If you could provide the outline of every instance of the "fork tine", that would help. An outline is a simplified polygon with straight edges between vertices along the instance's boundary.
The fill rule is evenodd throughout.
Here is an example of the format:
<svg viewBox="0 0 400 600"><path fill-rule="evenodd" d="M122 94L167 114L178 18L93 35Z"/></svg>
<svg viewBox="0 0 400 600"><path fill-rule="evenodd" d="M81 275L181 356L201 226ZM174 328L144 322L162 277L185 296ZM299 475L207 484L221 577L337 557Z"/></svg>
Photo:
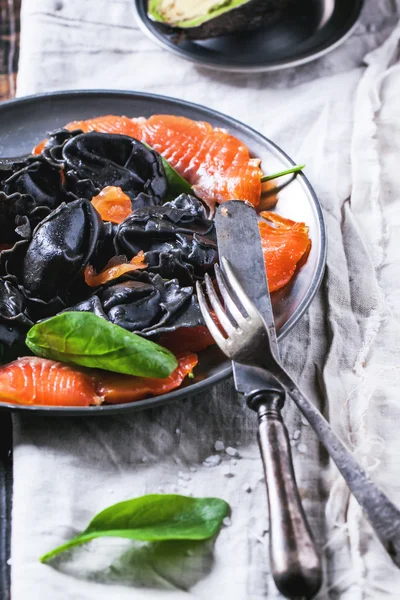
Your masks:
<svg viewBox="0 0 400 600"><path fill-rule="evenodd" d="M219 321L226 332L229 336L233 332L235 328L229 318L226 314L220 302L216 293L210 277L207 273L205 276L205 281L209 300L214 310Z"/></svg>
<svg viewBox="0 0 400 600"><path fill-rule="evenodd" d="M249 298L235 274L228 260L224 257L222 257L221 260L223 266L226 279L228 283L235 292L240 302L247 313L249 317L254 317L259 314L258 310L254 304Z"/></svg>
<svg viewBox="0 0 400 600"><path fill-rule="evenodd" d="M215 264L215 273L218 285L222 296L228 311L236 322L238 326L246 320L246 318L240 311L233 300L225 282L223 274L218 264Z"/></svg>
<svg viewBox="0 0 400 600"><path fill-rule="evenodd" d="M212 318L207 305L203 290L199 281L197 281L196 284L197 297L198 299L200 310L205 321L206 325L215 341L222 351L225 352L226 350L226 341L219 329Z"/></svg>

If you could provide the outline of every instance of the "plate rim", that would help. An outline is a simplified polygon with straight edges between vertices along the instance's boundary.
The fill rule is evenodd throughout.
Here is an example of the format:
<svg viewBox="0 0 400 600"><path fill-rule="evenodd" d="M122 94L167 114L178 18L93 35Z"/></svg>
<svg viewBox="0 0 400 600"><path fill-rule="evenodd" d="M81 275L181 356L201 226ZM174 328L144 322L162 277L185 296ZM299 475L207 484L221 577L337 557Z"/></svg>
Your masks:
<svg viewBox="0 0 400 600"><path fill-rule="evenodd" d="M163 38L162 34L158 35L147 25L140 12L139 6L142 2L148 0L133 0L133 10L135 18L140 30L150 39L160 47L185 60L193 64L215 71L220 71L236 73L256 73L273 72L303 65L318 59L332 51L341 45L352 35L358 24L360 16L365 4L365 0L354 0L355 4L353 18L349 20L349 25L340 36L320 50L297 59L284 59L257 66L233 64L228 66L222 62L204 61L200 59L195 55L189 52L169 44Z"/></svg>
<svg viewBox="0 0 400 600"><path fill-rule="evenodd" d="M0 411L20 412L56 416L100 416L124 413L153 408L196 395L210 388L229 377L232 373L232 367L228 366L220 372L213 375L188 387L179 388L165 394L124 404L109 405L94 407L74 407L27 405L20 405L0 403ZM280 147L268 138L250 126L226 114L202 105L168 96L144 92L138 92L126 90L100 89L80 90L73 90L45 92L5 101L0 104L0 113L4 112L11 106L28 104L45 98L49 99L61 97L80 96L123 96L171 102L180 105L199 110L212 118L216 116L227 120L237 128L245 130L261 142L270 146L292 165L297 164ZM314 278L307 292L295 312L281 328L278 333L278 340L282 340L293 328L297 324L309 307L321 284L324 275L327 255L327 238L326 225L321 205L317 195L310 182L302 172L296 175L306 187L313 201L313 208L315 209L320 233L320 249Z"/></svg>

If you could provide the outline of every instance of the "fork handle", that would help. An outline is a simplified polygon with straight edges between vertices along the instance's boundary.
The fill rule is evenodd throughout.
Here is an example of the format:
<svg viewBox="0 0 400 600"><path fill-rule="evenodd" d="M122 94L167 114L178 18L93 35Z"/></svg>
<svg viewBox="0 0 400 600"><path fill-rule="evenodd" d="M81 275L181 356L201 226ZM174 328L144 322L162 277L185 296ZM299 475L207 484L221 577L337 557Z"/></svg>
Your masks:
<svg viewBox="0 0 400 600"><path fill-rule="evenodd" d="M395 564L400 568L400 509L391 502L387 496L383 493L359 464L352 453L346 447L332 429L330 425L312 402L304 395L290 376L277 362L270 370L285 388L287 392L308 421L340 471L348 486L360 505L383 545Z"/></svg>
<svg viewBox="0 0 400 600"><path fill-rule="evenodd" d="M284 400L284 394L268 391L260 392L248 402L250 407L257 410L259 424L258 439L264 470L269 510L270 558L272 574L276 585L280 592L288 598L313 598L320 588L322 579L321 564L303 509L295 479L288 434L282 418L281 410Z"/></svg>

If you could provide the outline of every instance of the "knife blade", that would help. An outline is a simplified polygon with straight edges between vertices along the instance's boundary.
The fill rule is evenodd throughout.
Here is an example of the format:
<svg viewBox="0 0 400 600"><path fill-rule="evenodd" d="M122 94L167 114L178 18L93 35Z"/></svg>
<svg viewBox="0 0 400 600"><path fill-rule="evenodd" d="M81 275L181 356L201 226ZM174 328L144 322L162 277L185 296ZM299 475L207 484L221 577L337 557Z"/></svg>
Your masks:
<svg viewBox="0 0 400 600"><path fill-rule="evenodd" d="M227 258L237 275L246 293L256 306L262 315L268 328L271 342L271 350L279 360L279 351L272 307L268 287L263 253L256 212L253 206L240 200L231 200L220 205L216 212L215 218L219 255ZM244 394L249 394L255 390L270 390L271 386L275 389L283 389L273 377L265 371L261 369L240 364L232 361L234 380L237 391Z"/></svg>

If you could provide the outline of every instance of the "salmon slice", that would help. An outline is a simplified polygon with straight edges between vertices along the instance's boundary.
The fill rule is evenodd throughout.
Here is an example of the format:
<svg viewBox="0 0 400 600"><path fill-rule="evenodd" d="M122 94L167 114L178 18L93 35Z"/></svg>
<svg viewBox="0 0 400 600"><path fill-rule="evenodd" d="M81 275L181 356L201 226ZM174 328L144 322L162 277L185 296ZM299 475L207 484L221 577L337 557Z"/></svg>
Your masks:
<svg viewBox="0 0 400 600"><path fill-rule="evenodd" d="M84 407L91 405L98 405L105 401L114 404L130 402L148 397L166 393L180 386L183 381L192 371L199 361L194 353L184 353L178 360L178 366L169 377L161 379L127 376L98 370L84 371L56 361L35 357L24 357L0 368L0 402L23 405Z"/></svg>
<svg viewBox="0 0 400 600"><path fill-rule="evenodd" d="M215 342L207 327L200 325L200 326L184 328L180 328L174 331L163 333L157 342L162 346L167 348L174 353L199 352L216 343Z"/></svg>
<svg viewBox="0 0 400 600"><path fill-rule="evenodd" d="M294 274L296 269L307 256L311 248L311 241L308 235L308 228L304 223L291 221L275 213L265 211L260 213L267 221L260 221L259 226L268 280L269 291L272 292L281 288L288 283Z"/></svg>
<svg viewBox="0 0 400 600"><path fill-rule="evenodd" d="M122 375L103 372L97 375L98 381L98 392L103 397L106 402L114 404L126 403L143 399L150 396L154 396L164 394L180 386L186 376L192 373L193 368L197 365L198 361L196 354L191 353L187 353L178 358L178 366L169 377L163 379L145 378Z"/></svg>
<svg viewBox="0 0 400 600"><path fill-rule="evenodd" d="M144 252L140 251L137 255L132 258L130 262L116 262L117 259L121 260L121 257L116 257L116 259L111 259L105 269L98 274L96 274L93 266L87 265L84 272L85 283L92 287L96 287L119 277L128 272L131 272L140 269L144 269L148 266L144 259Z"/></svg>
<svg viewBox="0 0 400 600"><path fill-rule="evenodd" d="M95 131L105 133L121 134L130 136L139 139L141 123L147 121L142 117L134 119L129 118L125 116L106 115L91 119L78 121L74 121L66 125L66 129L71 131L79 129L86 133L86 132Z"/></svg>
<svg viewBox="0 0 400 600"><path fill-rule="evenodd" d="M101 399L97 394L94 380L88 375L62 363L36 357L24 357L0 368L0 402L28 405L59 406L87 406L100 403Z"/></svg>
<svg viewBox="0 0 400 600"><path fill-rule="evenodd" d="M122 223L132 212L132 203L128 195L124 193L120 186L105 186L98 195L93 197L91 201L94 207L100 215L103 221L106 221L118 224Z"/></svg>
<svg viewBox="0 0 400 600"><path fill-rule="evenodd" d="M192 186L196 194L201 198L214 210L215 204L234 199L248 201L255 206L259 205L261 194L261 181L262 173L259 159L250 157L249 151L246 145L223 129L213 127L208 123L171 115L154 115L147 119L142 118L132 119L122 116L107 115L84 121L74 121L65 126L68 130L80 129L85 132L94 131L128 135L145 142L163 156ZM34 153L39 153L43 148L43 143L35 148Z"/></svg>

